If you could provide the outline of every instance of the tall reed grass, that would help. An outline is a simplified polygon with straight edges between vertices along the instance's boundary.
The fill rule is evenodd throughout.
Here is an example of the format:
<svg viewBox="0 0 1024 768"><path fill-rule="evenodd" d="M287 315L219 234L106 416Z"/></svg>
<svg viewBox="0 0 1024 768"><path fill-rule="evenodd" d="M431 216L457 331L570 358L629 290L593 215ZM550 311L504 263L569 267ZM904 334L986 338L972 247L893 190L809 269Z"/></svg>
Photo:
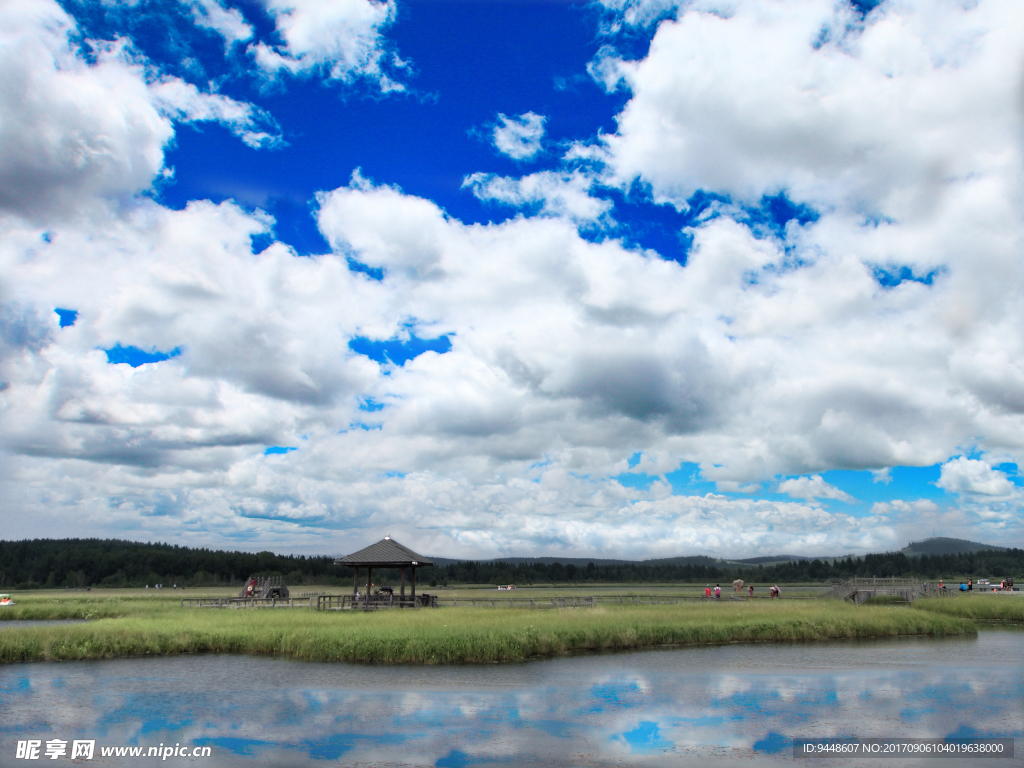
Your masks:
<svg viewBox="0 0 1024 768"><path fill-rule="evenodd" d="M94 596L90 595L42 595L21 593L16 596L16 605L0 609L0 621L17 620L96 619L132 616L151 616L161 613L169 613L178 608L180 600L172 598L153 598L119 595Z"/></svg>
<svg viewBox="0 0 1024 768"><path fill-rule="evenodd" d="M321 613L305 610L159 609L141 616L137 605L123 618L104 618L82 624L0 629L0 662L88 659L197 653L231 653L278 655L308 660L377 663L450 664L507 662L578 652L611 651L663 646L893 637L904 635L966 635L977 631L970 620L933 612L849 605L831 601L771 602L636 606L551 610L464 608Z"/></svg>

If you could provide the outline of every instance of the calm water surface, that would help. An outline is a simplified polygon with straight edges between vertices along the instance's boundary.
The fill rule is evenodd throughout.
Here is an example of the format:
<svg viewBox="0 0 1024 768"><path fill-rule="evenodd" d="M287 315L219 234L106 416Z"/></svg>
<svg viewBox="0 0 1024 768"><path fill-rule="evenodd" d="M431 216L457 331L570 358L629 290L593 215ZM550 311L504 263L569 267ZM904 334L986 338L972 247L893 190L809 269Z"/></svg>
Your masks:
<svg viewBox="0 0 1024 768"><path fill-rule="evenodd" d="M0 630L30 627L53 625L70 624L85 623L87 620L71 619L41 620L22 620L4 620L0 621Z"/></svg>
<svg viewBox="0 0 1024 768"><path fill-rule="evenodd" d="M212 759L169 759L166 764L221 766L557 766L822 765L856 766L937 765L966 768L973 763L960 759L797 760L792 757L791 738L841 735L867 737L1007 736L1018 738L1018 757L974 762L995 767L1024 765L1024 630L986 631L971 639L922 639L783 645L737 645L567 658L510 665L442 667L385 667L309 663L254 657L208 656L0 666L0 765L43 765L14 759L18 739L96 739L97 755L82 765L158 765L156 758L100 758L98 746L177 744L211 746ZM71 765L66 757L44 764Z"/></svg>

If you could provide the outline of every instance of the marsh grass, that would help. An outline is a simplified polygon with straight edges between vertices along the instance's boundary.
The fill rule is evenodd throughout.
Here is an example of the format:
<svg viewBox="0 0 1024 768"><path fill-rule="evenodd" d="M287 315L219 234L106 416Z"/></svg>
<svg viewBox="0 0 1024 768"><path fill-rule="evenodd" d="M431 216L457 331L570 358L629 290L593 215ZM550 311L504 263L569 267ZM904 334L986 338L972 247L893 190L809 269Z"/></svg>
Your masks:
<svg viewBox="0 0 1024 768"><path fill-rule="evenodd" d="M919 599L912 604L913 608L924 612L984 621L1003 621L1024 622L1024 596L990 594L992 595L977 594L979 595Z"/></svg>
<svg viewBox="0 0 1024 768"><path fill-rule="evenodd" d="M932 612L849 605L833 601L768 602L639 606L602 606L591 609L542 610L471 608L320 613L303 609L278 610L182 609L155 601L147 605L121 605L122 618L102 618L83 624L16 628L0 631L0 662L90 659L196 653L232 653L286 656L303 660L373 663L447 664L508 662L579 652L611 651L666 646L893 637L904 635L966 635L977 631L970 620Z"/></svg>
<svg viewBox="0 0 1024 768"><path fill-rule="evenodd" d="M114 618L132 616L151 616L162 613L169 613L178 608L179 598L141 596L122 592L111 594L94 593L70 595L58 593L20 593L15 596L16 605L0 609L0 620L41 620Z"/></svg>

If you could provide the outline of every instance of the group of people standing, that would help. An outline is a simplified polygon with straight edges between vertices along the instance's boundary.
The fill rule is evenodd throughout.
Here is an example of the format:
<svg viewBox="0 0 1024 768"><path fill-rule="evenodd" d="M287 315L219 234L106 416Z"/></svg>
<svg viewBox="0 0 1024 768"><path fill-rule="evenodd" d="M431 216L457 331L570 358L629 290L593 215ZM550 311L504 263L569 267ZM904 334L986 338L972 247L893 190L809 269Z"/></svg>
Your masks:
<svg viewBox="0 0 1024 768"><path fill-rule="evenodd" d="M713 597L717 600L721 600L721 586L717 583L712 592L711 584L707 584L704 592L705 598L710 599ZM777 585L769 588L770 598L780 598L780 590ZM754 597L754 585L747 585L749 599ZM742 582L738 583L742 586Z"/></svg>
<svg viewBox="0 0 1024 768"><path fill-rule="evenodd" d="M980 584L981 591L1013 591L1013 578L1006 578L1001 581L998 590L994 586L983 580ZM959 586L959 591L964 592L972 592L974 589L974 583L972 578L968 578L965 582L961 582ZM939 589L944 590L946 589L941 579L939 582Z"/></svg>

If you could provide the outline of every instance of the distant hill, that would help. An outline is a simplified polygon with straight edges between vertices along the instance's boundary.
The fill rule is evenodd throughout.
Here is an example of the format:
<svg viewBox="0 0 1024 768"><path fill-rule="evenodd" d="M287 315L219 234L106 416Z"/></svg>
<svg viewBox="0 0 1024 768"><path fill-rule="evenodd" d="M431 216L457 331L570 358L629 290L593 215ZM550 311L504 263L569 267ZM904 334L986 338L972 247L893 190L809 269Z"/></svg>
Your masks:
<svg viewBox="0 0 1024 768"><path fill-rule="evenodd" d="M640 561L640 564L650 566L675 565L690 565L713 566L723 564L723 560L701 555L695 555L693 556L681 556L666 558L652 559Z"/></svg>
<svg viewBox="0 0 1024 768"><path fill-rule="evenodd" d="M835 559L832 557L816 557L781 554L777 555L764 556L734 560L729 562L741 565L750 565L750 566L803 561L816 559L827 560Z"/></svg>
<svg viewBox="0 0 1024 768"><path fill-rule="evenodd" d="M918 542L912 542L900 552L908 556L967 554L982 551L1005 551L1005 547L986 544L960 539L945 537L931 537Z"/></svg>

